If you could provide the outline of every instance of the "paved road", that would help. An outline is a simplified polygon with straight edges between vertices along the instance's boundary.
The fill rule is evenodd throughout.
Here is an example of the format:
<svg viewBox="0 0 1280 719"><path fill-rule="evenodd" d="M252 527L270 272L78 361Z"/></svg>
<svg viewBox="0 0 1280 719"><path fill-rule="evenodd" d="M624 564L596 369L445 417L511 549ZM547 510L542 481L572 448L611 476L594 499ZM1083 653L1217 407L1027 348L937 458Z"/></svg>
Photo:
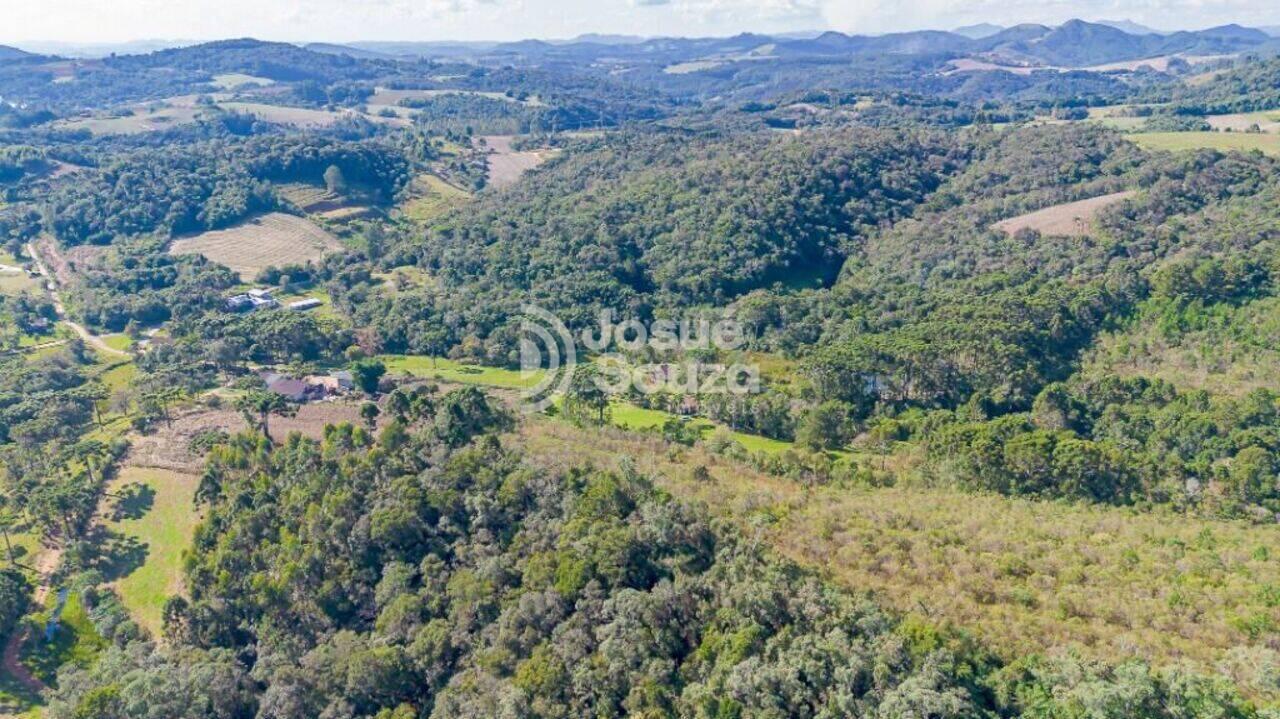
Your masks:
<svg viewBox="0 0 1280 719"><path fill-rule="evenodd" d="M127 358L131 356L128 352L111 347L100 337L81 325L67 318L65 306L58 291L55 278L48 270L31 242L26 247L27 252L32 258L36 267L45 280L47 290L51 298L57 313L63 323L67 325L90 346L99 351L116 357Z"/></svg>

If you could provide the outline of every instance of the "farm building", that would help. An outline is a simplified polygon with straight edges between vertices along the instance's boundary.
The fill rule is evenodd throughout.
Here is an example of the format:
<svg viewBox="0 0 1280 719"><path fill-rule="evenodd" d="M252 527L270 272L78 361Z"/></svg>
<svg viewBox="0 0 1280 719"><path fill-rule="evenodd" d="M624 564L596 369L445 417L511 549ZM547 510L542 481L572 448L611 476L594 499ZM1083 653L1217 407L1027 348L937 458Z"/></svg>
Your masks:
<svg viewBox="0 0 1280 719"><path fill-rule="evenodd" d="M251 311L259 309L267 309L279 306L279 302L272 297L271 290L263 288L254 288L245 293L232 296L225 300L225 306L230 311Z"/></svg>
<svg viewBox="0 0 1280 719"><path fill-rule="evenodd" d="M322 304L321 300L314 298L307 298L301 300L295 301L288 304L288 309L294 311L303 311L312 309L318 307Z"/></svg>
<svg viewBox="0 0 1280 719"><path fill-rule="evenodd" d="M324 376L311 376L305 379L308 383L322 387L329 394L340 394L354 389L354 382L351 372L347 371L336 371Z"/></svg>
<svg viewBox="0 0 1280 719"><path fill-rule="evenodd" d="M301 403L320 400L345 393L355 388L351 371L335 371L325 375L310 375L300 379L274 372L261 372L260 376L266 384L268 390L283 396L288 400Z"/></svg>
<svg viewBox="0 0 1280 719"><path fill-rule="evenodd" d="M303 380L271 372L266 372L261 375L269 391L283 396L290 401L303 402L315 398L316 389Z"/></svg>

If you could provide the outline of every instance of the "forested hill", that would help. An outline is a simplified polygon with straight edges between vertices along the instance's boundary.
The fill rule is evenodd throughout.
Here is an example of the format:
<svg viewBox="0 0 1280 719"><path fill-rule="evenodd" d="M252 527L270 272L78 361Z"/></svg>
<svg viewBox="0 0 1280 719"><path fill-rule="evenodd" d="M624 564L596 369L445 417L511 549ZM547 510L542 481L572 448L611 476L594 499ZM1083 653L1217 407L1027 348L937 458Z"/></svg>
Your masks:
<svg viewBox="0 0 1280 719"><path fill-rule="evenodd" d="M1125 709L1162 719L1194 707L1198 717L1253 717L1252 708L1225 683L1178 669L1155 671L1136 661L1116 668L1087 664L1072 656L1033 657L1005 667L968 639L894 616L762 551L759 545L662 493L625 461L616 471L541 469L496 440L504 419L474 387L439 396L415 394L402 418L375 437L348 424L328 428L320 442L295 436L276 448L259 435L241 434L213 448L198 491L205 514L186 564L190 599L175 598L165 607L166 644L160 647L141 638L107 591L91 594L96 619L112 641L92 666L65 669L48 709L51 719L136 716L457 718L462 717L707 717L860 716L953 719L1026 715L1067 716L1081 704L1123 695Z"/></svg>
<svg viewBox="0 0 1280 719"><path fill-rule="evenodd" d="M1116 135L1097 129L1029 129L1008 133L977 129L962 131L848 129L808 131L799 135L749 135L730 138L698 138L652 133L623 136L597 149L586 146L539 173L536 181L482 197L467 209L437 222L423 238L411 236L398 248L398 261L413 261L439 275L456 299L440 299L450 310L476 323L463 330L487 336L526 298L566 311L569 321L589 322L598 307L644 312L696 303L723 304L751 291L782 283L797 289L830 284L844 266L847 274L866 261L884 268L929 254L952 269L975 244L949 241L954 229L929 218L950 207L949 222L964 222L965 231L991 241L990 223L1028 210L1123 189L1139 181L1134 171L1143 155ZM370 317L405 314L375 306ZM920 276L899 275L896 281L920 282ZM1004 253L1008 249L995 243L986 251ZM404 331L387 332L392 343ZM899 224L911 234L892 231Z"/></svg>
<svg viewBox="0 0 1280 719"><path fill-rule="evenodd" d="M790 277L833 278L847 253L881 226L906 216L966 161L967 152L938 133L860 129L816 132L800 138L755 136L711 140L645 133L618 139L595 152L575 154L538 175L538 180L489 197L433 228L421 249L422 262L460 289L485 293L502 305L502 298L519 292L556 306L588 307L599 304L671 307L679 303L722 302L739 294Z"/></svg>
<svg viewBox="0 0 1280 719"><path fill-rule="evenodd" d="M1273 58L1217 72L1192 84L1181 84L1163 88L1153 88L1149 98L1154 101L1172 103L1167 112L1183 115L1205 115L1238 112L1252 112L1280 107L1280 58Z"/></svg>
<svg viewBox="0 0 1280 719"><path fill-rule="evenodd" d="M5 61L30 57L32 57L32 54L13 47L0 45L0 61Z"/></svg>

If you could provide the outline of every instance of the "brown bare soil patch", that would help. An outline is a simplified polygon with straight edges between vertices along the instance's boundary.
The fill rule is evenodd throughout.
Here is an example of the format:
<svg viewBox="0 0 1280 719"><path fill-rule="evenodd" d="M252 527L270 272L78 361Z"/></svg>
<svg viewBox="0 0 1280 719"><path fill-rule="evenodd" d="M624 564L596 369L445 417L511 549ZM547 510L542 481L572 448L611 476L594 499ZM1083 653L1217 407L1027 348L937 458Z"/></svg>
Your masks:
<svg viewBox="0 0 1280 719"><path fill-rule="evenodd" d="M203 466L203 457L191 451L191 441L202 432L219 430L230 433L244 431L247 427L244 417L234 409L198 407L176 414L170 423L160 425L153 433L135 437L132 441L127 463L132 466L161 468L180 472L199 473ZM279 442L295 431L314 439L322 438L324 426L344 422L358 424L362 421L359 415L359 403L342 401L312 403L299 406L294 417L271 417L270 430L273 438Z"/></svg>
<svg viewBox="0 0 1280 719"><path fill-rule="evenodd" d="M513 137L496 135L482 137L489 152L486 159L488 170L487 178L489 186L500 187L514 183L526 172L536 167L557 154L558 150L548 149L517 151L512 148Z"/></svg>
<svg viewBox="0 0 1280 719"><path fill-rule="evenodd" d="M1133 196L1135 191L1123 191L1084 200L1057 205L998 222L993 227L1006 233L1013 234L1023 229L1037 230L1043 235L1083 237L1092 234L1092 219L1103 209L1115 203Z"/></svg>

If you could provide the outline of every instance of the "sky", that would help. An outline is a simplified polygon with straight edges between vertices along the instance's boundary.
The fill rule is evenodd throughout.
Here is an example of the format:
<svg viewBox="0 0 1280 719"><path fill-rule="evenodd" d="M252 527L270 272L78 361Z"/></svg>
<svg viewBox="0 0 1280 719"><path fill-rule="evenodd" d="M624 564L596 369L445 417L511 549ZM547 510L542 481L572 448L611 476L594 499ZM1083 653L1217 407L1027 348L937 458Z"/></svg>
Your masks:
<svg viewBox="0 0 1280 719"><path fill-rule="evenodd" d="M1132 20L1161 30L1201 28L1233 22L1253 26L1280 26L1280 3L1275 0L0 0L0 43L46 42L101 43L149 39L196 40L244 37L286 41L429 40L512 40L528 38L570 38L587 32L652 36L709 36L751 31L765 33L824 30L869 34L929 28L946 29L982 21L1005 25L1023 22L1054 24L1076 17L1087 19Z"/></svg>

